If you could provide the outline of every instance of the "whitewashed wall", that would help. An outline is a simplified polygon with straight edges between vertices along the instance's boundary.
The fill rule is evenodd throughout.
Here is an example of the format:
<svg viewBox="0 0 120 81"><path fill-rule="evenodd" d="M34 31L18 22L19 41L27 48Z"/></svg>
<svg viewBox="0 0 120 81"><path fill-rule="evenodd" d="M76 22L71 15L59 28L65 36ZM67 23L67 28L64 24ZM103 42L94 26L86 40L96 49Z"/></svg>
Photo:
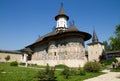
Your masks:
<svg viewBox="0 0 120 81"><path fill-rule="evenodd" d="M52 66L54 66L60 64L64 64L70 67L78 67L81 66L82 68L85 62L86 64L87 60L85 56L84 40L82 38L76 37L68 37L70 38L65 38L60 40L58 39L57 41L53 40L51 41L47 44L40 46L36 46L38 47L34 48L34 54L32 56L32 61L30 62L35 63L41 65L46 65L47 63Z"/></svg>
<svg viewBox="0 0 120 81"><path fill-rule="evenodd" d="M18 61L16 62L21 62L22 60L22 54L10 53L6 53L2 52L4 53L0 52L0 62L6 62L5 57L7 57L9 55L10 56L10 60L7 62Z"/></svg>
<svg viewBox="0 0 120 81"><path fill-rule="evenodd" d="M100 54L101 56L102 54L104 49L104 45L103 45L99 43L91 45L88 45L88 60L91 61L99 61Z"/></svg>

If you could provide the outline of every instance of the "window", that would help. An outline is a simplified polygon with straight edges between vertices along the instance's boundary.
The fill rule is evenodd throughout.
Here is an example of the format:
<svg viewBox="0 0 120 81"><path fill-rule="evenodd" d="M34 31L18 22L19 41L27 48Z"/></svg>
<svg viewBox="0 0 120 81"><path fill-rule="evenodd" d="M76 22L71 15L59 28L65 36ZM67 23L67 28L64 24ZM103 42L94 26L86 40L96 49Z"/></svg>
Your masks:
<svg viewBox="0 0 120 81"><path fill-rule="evenodd" d="M56 56L56 52L54 52L54 56Z"/></svg>

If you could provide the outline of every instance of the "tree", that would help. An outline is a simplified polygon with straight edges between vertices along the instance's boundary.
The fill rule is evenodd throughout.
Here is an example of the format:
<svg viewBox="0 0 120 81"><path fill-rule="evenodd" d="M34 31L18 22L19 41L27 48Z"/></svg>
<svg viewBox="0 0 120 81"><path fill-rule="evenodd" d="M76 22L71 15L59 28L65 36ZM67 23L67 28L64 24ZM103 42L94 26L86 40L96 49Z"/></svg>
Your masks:
<svg viewBox="0 0 120 81"><path fill-rule="evenodd" d="M117 24L116 29L114 33L114 37L112 36L109 38L110 42L110 49L113 51L120 50L120 25L118 25Z"/></svg>
<svg viewBox="0 0 120 81"><path fill-rule="evenodd" d="M105 47L105 51L110 51L110 46L107 41L103 41L103 43Z"/></svg>
<svg viewBox="0 0 120 81"><path fill-rule="evenodd" d="M5 58L6 61L10 60L10 56L8 54Z"/></svg>

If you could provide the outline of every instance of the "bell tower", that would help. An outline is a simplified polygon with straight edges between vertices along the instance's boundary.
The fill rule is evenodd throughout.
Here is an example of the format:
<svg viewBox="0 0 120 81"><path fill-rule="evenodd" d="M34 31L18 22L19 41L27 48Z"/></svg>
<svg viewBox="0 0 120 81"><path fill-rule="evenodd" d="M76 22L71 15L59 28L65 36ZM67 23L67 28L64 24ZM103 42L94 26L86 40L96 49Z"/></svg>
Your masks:
<svg viewBox="0 0 120 81"><path fill-rule="evenodd" d="M63 6L63 5L62 3L59 11L59 12L57 16L55 16L55 19L57 23L56 24L56 31L63 31L67 29L67 22L69 19L69 17L65 14Z"/></svg>
<svg viewBox="0 0 120 81"><path fill-rule="evenodd" d="M104 44L100 42L99 41L96 33L95 30L93 30L92 43L89 43L88 46L88 60L91 61L99 61L101 59L99 59L102 54L103 54L104 48Z"/></svg>

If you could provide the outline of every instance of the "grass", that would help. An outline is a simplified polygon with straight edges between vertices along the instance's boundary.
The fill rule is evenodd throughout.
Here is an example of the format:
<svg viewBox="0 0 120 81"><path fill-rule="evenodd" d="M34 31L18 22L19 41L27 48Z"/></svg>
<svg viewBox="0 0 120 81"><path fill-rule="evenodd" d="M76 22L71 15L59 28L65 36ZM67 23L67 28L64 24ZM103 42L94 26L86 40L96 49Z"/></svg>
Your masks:
<svg viewBox="0 0 120 81"><path fill-rule="evenodd" d="M46 66L39 66L36 64L28 64L28 67L39 68L46 68ZM24 67L25 65L25 63L19 63L19 65Z"/></svg>
<svg viewBox="0 0 120 81"><path fill-rule="evenodd" d="M120 72L120 69L111 69L111 72Z"/></svg>
<svg viewBox="0 0 120 81"><path fill-rule="evenodd" d="M10 66L10 64L8 63L0 63L0 81L35 81L35 79L34 78L38 70L38 68L33 68L19 67ZM104 73L98 72L100 73L86 73L86 75L84 76L77 75L75 76L70 76L70 78L69 79L65 79L63 75L61 75L61 70L56 70L55 73L56 78L57 76L57 81L82 81L86 79L98 76Z"/></svg>
<svg viewBox="0 0 120 81"><path fill-rule="evenodd" d="M3 63L1 64L0 62L0 67L4 69L2 70L5 72L0 73L0 81L32 81L32 80L35 75L35 70L28 68L18 67L10 66L10 64L8 63Z"/></svg>
<svg viewBox="0 0 120 81"><path fill-rule="evenodd" d="M70 78L69 79L65 79L63 75L61 75L61 71L56 71L57 80L60 81L82 81L86 79L91 78L98 76L105 73L100 72L98 73L86 73L86 75L84 76L77 75L75 76L70 76Z"/></svg>

